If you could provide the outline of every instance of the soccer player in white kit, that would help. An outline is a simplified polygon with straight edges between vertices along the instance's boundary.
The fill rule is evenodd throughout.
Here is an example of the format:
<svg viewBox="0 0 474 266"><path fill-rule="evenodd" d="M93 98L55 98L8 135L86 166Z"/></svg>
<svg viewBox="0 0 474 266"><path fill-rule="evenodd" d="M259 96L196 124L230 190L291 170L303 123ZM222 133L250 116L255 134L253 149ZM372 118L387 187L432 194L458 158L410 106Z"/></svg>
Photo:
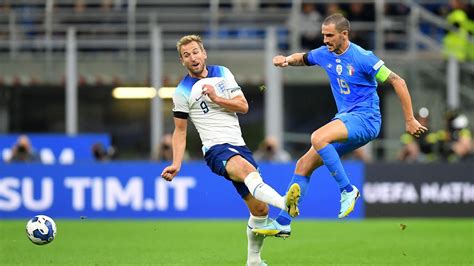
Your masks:
<svg viewBox="0 0 474 266"><path fill-rule="evenodd" d="M251 152L246 146L242 136L238 118L236 113L247 113L249 107L246 99L230 70L225 67L216 65L206 66L207 55L200 37L196 35L188 35L181 38L177 43L177 48L182 65L187 69L188 73L179 84L173 96L174 106L173 110L175 127L172 140L173 156L173 162L163 170L161 175L165 180L170 181L177 175L181 167L186 144L187 124L187 118L191 119L199 134L203 145L203 151L206 162L213 172L231 181L238 192L244 200L250 212L250 216L247 227L248 249L247 265L267 265L261 259L260 253L263 246L263 236L258 236L251 232L254 227L267 225L268 211L268 204L272 205L286 211L293 217L299 214L297 203L300 196L300 188L298 184L290 187L286 196L282 196L264 182L258 171L258 167Z"/></svg>

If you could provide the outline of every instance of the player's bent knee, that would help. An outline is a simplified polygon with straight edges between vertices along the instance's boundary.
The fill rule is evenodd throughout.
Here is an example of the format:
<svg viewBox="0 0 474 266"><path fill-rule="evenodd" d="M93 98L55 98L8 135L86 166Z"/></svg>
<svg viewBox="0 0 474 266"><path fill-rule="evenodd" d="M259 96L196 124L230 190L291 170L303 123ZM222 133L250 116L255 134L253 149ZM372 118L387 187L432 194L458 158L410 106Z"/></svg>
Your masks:
<svg viewBox="0 0 474 266"><path fill-rule="evenodd" d="M322 145L323 140L324 141L320 134L319 135L317 131L315 131L315 133L314 131L312 135L311 133L311 144L314 145L312 146L316 148L321 145Z"/></svg>
<svg viewBox="0 0 474 266"><path fill-rule="evenodd" d="M262 202L258 201L258 203L252 206L250 206L250 211L253 216L264 216L268 215L269 211L269 209L268 205Z"/></svg>
<svg viewBox="0 0 474 266"><path fill-rule="evenodd" d="M328 143L325 137L318 133L318 131L316 131L312 133L311 138L311 143L314 148L319 149L323 147Z"/></svg>

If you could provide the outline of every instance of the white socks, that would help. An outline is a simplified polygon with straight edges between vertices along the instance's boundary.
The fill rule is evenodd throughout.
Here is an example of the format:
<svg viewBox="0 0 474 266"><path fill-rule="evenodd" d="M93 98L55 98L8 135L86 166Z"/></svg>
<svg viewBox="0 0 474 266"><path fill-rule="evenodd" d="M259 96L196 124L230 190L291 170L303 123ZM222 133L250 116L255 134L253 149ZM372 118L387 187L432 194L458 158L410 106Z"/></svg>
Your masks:
<svg viewBox="0 0 474 266"><path fill-rule="evenodd" d="M257 199L261 201L286 211L285 198L283 197L271 187L264 183L263 180L258 172L252 172L246 177L244 181L251 194Z"/></svg>
<svg viewBox="0 0 474 266"><path fill-rule="evenodd" d="M248 245L248 250L247 265L251 266L255 265L259 265L261 261L261 251L263 246L263 242L265 237L262 235L257 235L250 230L256 226L260 227L265 226L267 221L268 216L260 217L251 215L250 213L250 217L248 221L247 231Z"/></svg>

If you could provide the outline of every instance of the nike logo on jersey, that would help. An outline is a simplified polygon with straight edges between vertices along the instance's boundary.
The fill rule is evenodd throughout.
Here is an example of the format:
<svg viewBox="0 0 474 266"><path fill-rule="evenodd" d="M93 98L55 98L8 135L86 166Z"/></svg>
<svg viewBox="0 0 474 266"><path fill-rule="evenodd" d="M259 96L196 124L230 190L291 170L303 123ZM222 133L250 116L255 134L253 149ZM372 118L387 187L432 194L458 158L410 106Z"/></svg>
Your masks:
<svg viewBox="0 0 474 266"><path fill-rule="evenodd" d="M203 96L204 95L199 96L201 97L195 98L195 101L199 101Z"/></svg>

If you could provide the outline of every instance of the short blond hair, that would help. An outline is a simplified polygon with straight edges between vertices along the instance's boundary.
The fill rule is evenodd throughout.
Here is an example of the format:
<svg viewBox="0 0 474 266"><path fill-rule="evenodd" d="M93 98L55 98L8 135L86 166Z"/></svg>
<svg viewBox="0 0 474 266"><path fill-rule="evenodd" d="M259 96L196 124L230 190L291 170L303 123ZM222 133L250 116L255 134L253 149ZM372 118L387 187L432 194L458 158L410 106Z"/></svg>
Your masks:
<svg viewBox="0 0 474 266"><path fill-rule="evenodd" d="M200 36L198 35L192 34L194 35L188 35L184 36L177 42L176 47L180 57L181 57L181 47L184 45L186 45L192 42L195 42L199 44L201 50L204 51L204 48L202 40Z"/></svg>

